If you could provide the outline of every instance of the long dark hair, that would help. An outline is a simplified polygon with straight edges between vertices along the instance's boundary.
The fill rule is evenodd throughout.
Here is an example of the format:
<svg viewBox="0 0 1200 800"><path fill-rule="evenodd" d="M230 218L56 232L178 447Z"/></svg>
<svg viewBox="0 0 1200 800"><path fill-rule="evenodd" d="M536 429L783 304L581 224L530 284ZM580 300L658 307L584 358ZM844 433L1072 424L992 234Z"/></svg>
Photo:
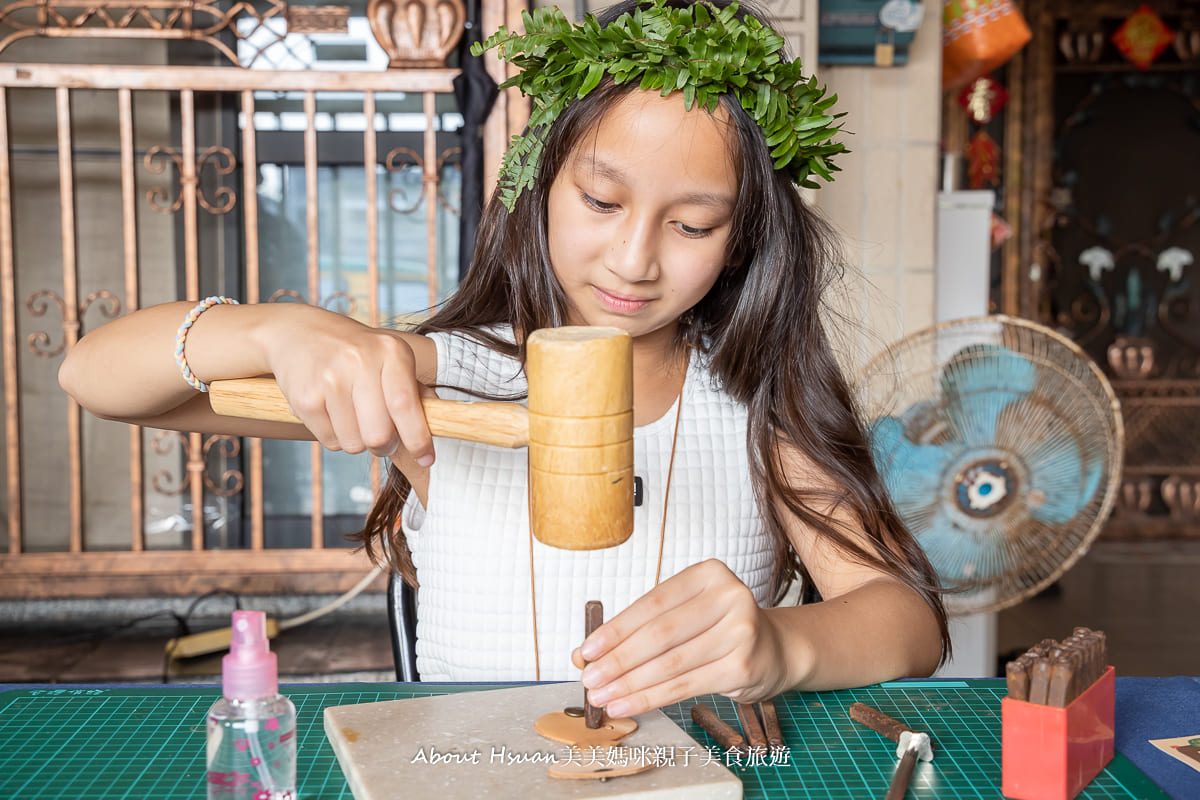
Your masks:
<svg viewBox="0 0 1200 800"><path fill-rule="evenodd" d="M730 121L729 138L739 176L728 267L705 298L681 317L676 342L680 355L690 346L706 353L713 376L730 396L748 408L748 453L757 504L773 543L775 566L769 589L776 604L797 576L809 597L813 589L810 574L790 544L776 501L849 557L895 576L920 594L935 613L941 633L943 660L950 653L947 621L936 573L891 503L875 467L853 393L838 364L822 320L826 287L844 270L836 235L826 221L805 203L786 172L774 170L762 132L731 94L721 100ZM494 194L483 213L471 269L455 293L416 332L468 332L500 352L524 361L523 338L535 329L564 325L568 304L551 266L547 238L547 200L551 185L578 145L630 88L605 82L585 97L570 104L547 133L537 182L523 192L510 213ZM391 466L387 485L367 518L366 528L356 536L374 562L385 559L414 586L415 572L399 518L410 487L399 469ZM789 445L828 474L828 485L818 488L793 485L783 464L779 443ZM854 533L829 515L838 510L859 521L873 548L858 545ZM602 14L603 25L635 7L638 0L629 0ZM510 324L516 343L497 338L486 328ZM738 14L752 14L743 2Z"/></svg>

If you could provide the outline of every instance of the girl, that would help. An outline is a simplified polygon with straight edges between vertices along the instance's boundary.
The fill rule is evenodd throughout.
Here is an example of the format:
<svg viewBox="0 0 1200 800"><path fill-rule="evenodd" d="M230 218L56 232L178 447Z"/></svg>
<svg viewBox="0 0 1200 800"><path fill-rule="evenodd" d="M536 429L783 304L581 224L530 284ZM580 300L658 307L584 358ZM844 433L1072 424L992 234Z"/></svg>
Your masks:
<svg viewBox="0 0 1200 800"><path fill-rule="evenodd" d="M525 21L530 40L502 32L487 43L525 69L520 79L537 107L524 138L515 140L484 218L472 268L456 294L413 332L371 329L339 314L300 304L169 304L138 311L84 336L61 366L60 383L85 407L97 415L162 428L277 438L314 438L327 448L390 457L390 479L360 537L369 552L420 585L417 666L424 680L501 681L582 677L592 703L621 718L712 691L748 703L791 689L821 690L931 673L947 653L948 635L935 575L886 496L820 319L822 291L835 249L829 228L802 200L794 184L831 170L829 101L778 56L779 37L736 6L643 0L574 27L548 9ZM524 397L523 340L534 329L576 324L618 326L633 336L635 471L645 485L631 540L608 550L569 553L535 543L528 530L524 453L451 440L432 442L419 401L433 390L450 399ZM217 417L198 388L210 380L273 374L303 426ZM602 599L611 619L583 642L582 605ZM795 577L818 602L776 607ZM668 37L684 56L672 71L662 55ZM613 69L573 66L597 51Z"/></svg>

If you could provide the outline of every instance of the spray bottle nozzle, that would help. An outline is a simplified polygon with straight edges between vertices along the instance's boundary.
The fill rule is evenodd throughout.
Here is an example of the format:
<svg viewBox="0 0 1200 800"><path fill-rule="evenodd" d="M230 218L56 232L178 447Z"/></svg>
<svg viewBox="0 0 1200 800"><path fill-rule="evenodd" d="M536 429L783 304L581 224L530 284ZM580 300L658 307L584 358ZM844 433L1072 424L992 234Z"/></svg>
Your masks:
<svg viewBox="0 0 1200 800"><path fill-rule="evenodd" d="M261 611L234 611L232 617L232 634L230 651L222 660L223 693L226 698L249 701L271 696L277 693L277 670L276 655L269 650L265 613Z"/></svg>
<svg viewBox="0 0 1200 800"><path fill-rule="evenodd" d="M262 654L268 651L268 639L266 631L266 620L264 612L246 611L234 611L232 617L232 635L230 653L236 659Z"/></svg>

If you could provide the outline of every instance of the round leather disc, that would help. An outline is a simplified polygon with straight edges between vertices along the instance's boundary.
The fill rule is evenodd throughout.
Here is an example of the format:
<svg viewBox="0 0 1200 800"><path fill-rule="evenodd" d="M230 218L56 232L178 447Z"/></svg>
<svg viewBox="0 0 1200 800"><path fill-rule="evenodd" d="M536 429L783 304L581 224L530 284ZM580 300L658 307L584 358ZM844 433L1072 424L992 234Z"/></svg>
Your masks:
<svg viewBox="0 0 1200 800"><path fill-rule="evenodd" d="M615 719L606 719L598 728L592 729L587 727L585 717L569 716L562 710L546 713L535 722L535 732L551 740L579 747L607 746L614 745L637 729L637 721L631 718Z"/></svg>

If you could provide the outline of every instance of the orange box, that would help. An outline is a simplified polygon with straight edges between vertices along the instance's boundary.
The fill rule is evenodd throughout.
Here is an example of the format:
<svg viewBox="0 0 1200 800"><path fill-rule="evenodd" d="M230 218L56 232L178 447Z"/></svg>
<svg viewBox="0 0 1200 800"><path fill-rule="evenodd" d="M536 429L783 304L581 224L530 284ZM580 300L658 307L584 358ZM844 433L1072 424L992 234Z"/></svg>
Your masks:
<svg viewBox="0 0 1200 800"><path fill-rule="evenodd" d="M1030 703L1004 697L1002 701L1002 795L1015 800L1071 800L1113 759L1114 746L1115 670L1110 665L1102 676L1065 708Z"/></svg>

